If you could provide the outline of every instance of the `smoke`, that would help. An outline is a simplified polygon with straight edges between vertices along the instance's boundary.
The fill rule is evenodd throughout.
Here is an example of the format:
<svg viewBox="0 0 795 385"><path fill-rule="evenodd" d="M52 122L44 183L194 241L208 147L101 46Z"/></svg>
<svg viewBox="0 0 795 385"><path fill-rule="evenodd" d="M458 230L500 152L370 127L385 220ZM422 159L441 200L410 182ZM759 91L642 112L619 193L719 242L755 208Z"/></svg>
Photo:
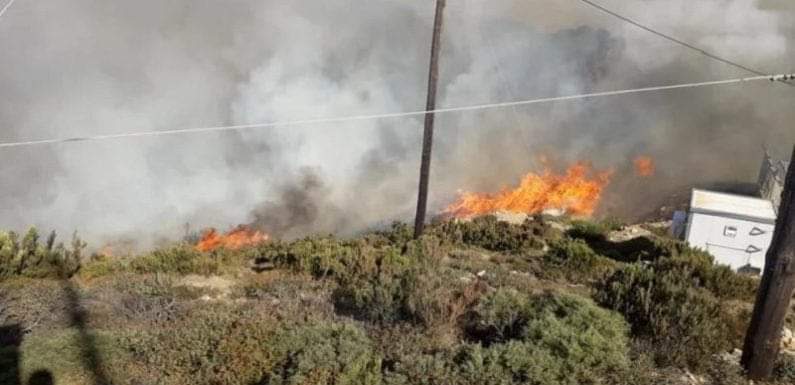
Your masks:
<svg viewBox="0 0 795 385"><path fill-rule="evenodd" d="M325 1L153 1L54 0L45 2L17 2L0 21L0 140L7 141L417 110L424 106L433 2L341 0ZM58 146L5 149L0 154L0 228L21 229L31 224L67 233L76 230L94 242L133 236L148 245L160 238L178 238L185 225L225 227L249 221L279 236L293 237L315 232L350 233L396 219L410 219L414 209L422 125L414 118L71 144ZM546 152L562 164L579 159L590 159L597 167L619 170L605 207L609 214L631 216L677 189L720 182L753 182L765 143L782 158L795 138L792 87L763 83L678 91L439 116L434 154L431 207L438 210L455 197L457 189L488 190L518 181L520 175L538 168L537 155ZM452 106L734 77L746 74L611 18L578 2L461 0L449 2L445 29L439 106ZM607 6L709 50L765 71L790 73L795 55L792 5L787 0L651 0L640 2L601 0ZM658 177L640 183L631 178L631 161L641 153L657 160Z"/></svg>
<svg viewBox="0 0 795 385"><path fill-rule="evenodd" d="M282 186L274 201L267 202L254 209L252 226L265 229L284 238L296 238L312 233L333 233L349 230L351 220L335 203L326 199L329 189L317 175L312 170L306 169L297 181Z"/></svg>

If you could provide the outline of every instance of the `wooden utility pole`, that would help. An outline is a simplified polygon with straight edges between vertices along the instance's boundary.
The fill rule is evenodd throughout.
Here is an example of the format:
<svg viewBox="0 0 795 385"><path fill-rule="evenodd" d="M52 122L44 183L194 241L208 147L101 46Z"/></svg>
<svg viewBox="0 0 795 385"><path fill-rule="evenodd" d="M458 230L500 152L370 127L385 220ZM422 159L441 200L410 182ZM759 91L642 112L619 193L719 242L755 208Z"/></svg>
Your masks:
<svg viewBox="0 0 795 385"><path fill-rule="evenodd" d="M417 238L421 236L424 230L429 184L430 168L431 164L435 113L425 113L422 156L421 161L420 176L417 208L415 222L414 237ZM437 0L431 51L430 68L429 72L427 96L426 111L432 111L436 109L436 98L438 82L439 65L439 54L441 46L441 38L444 15L444 9L446 5L446 0Z"/></svg>
<svg viewBox="0 0 795 385"><path fill-rule="evenodd" d="M745 340L741 362L751 380L764 380L769 378L772 374L780 346L781 334L789 304L795 289L795 148L786 178L773 239L767 254L763 276L758 291L752 318Z"/></svg>

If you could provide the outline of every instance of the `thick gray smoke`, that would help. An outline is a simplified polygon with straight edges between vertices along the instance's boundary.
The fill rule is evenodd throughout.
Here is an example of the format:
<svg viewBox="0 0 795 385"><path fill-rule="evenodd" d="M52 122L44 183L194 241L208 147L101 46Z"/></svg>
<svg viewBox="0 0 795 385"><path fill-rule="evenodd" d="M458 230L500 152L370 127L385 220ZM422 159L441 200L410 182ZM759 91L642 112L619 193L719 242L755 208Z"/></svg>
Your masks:
<svg viewBox="0 0 795 385"><path fill-rule="evenodd" d="M422 109L434 2L347 0L309 1L256 0L200 1L19 0L0 21L0 141L7 141L275 121ZM350 233L396 219L411 219L415 198L422 121L413 118L59 145L0 150L0 228L20 229L30 225L79 232L95 243L127 236L149 241L180 236L186 224L223 227L252 222L280 236L294 237L313 232ZM750 84L439 116L433 169L432 208L439 209L455 197L457 189L488 190L515 183L522 174L538 169L537 156L543 152L563 164L578 159L592 160L597 168L615 168L618 175L603 207L610 214L632 216L677 188L721 182L752 182L765 144L782 158L795 140L795 88L762 82ZM625 24L575 1L513 0L449 0L444 41L440 107L735 77L746 74ZM792 72L795 59L795 10L788 0L652 0L631 2L603 0L603 4L722 55L769 72ZM631 176L631 158L646 153L658 161L658 178L639 182Z"/></svg>

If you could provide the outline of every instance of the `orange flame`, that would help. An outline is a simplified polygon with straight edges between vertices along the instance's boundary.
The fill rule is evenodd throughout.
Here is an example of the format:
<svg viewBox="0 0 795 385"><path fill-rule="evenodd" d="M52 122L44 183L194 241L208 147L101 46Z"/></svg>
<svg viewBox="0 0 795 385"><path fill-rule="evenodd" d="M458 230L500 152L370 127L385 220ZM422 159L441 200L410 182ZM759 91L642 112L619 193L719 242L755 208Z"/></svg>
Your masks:
<svg viewBox="0 0 795 385"><path fill-rule="evenodd" d="M599 203L603 189L609 184L613 171L596 172L592 179L587 176L592 173L590 165L585 162L579 162L570 167L564 175L556 175L547 168L541 175L531 173L527 174L516 189L504 189L497 193L476 193L466 192L454 203L445 209L444 213L457 218L469 218L480 215L490 214L500 211L504 211L529 214L536 214L548 210L561 210L571 215L587 217L592 215Z"/></svg>
<svg viewBox="0 0 795 385"><path fill-rule="evenodd" d="M113 257L115 253L113 247L109 245L107 245L103 247L103 248L99 250L98 254L104 257Z"/></svg>
<svg viewBox="0 0 795 385"><path fill-rule="evenodd" d="M232 250L236 250L268 241L270 238L268 234L258 231L253 231L245 226L239 226L222 235L215 229L209 229L205 231L201 239L194 248L201 252L209 252L220 248L224 248Z"/></svg>
<svg viewBox="0 0 795 385"><path fill-rule="evenodd" d="M650 177L654 175L656 171L656 167L654 161L651 157L647 156L638 156L634 161L635 171L637 176L644 177Z"/></svg>

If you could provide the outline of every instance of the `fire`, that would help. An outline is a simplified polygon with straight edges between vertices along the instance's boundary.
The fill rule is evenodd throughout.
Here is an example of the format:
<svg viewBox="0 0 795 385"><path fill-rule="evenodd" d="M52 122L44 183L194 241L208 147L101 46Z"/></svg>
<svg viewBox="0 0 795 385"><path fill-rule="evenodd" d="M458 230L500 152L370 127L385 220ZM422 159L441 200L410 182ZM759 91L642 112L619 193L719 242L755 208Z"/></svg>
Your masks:
<svg viewBox="0 0 795 385"><path fill-rule="evenodd" d="M652 158L647 156L638 156L634 161L635 171L637 176L644 177L650 177L654 175L656 171L656 167L654 162Z"/></svg>
<svg viewBox="0 0 795 385"><path fill-rule="evenodd" d="M459 218L468 218L503 211L530 214L540 213L547 210L561 210L571 215L587 217L592 215L599 204L602 192L609 183L612 175L612 171L593 172L589 164L585 162L579 162L568 168L564 175L556 175L548 168L541 174L530 173L525 176L518 187L514 189L504 189L497 193L476 193L466 192L462 194L458 201L446 208L443 213Z"/></svg>
<svg viewBox="0 0 795 385"><path fill-rule="evenodd" d="M245 226L239 226L222 235L215 229L209 229L205 231L201 239L194 248L201 252L209 252L220 248L224 248L232 250L236 250L268 241L270 238L268 234L258 231L253 231Z"/></svg>
<svg viewBox="0 0 795 385"><path fill-rule="evenodd" d="M113 257L115 253L113 247L109 245L105 245L102 249L99 250L98 254L104 257Z"/></svg>

